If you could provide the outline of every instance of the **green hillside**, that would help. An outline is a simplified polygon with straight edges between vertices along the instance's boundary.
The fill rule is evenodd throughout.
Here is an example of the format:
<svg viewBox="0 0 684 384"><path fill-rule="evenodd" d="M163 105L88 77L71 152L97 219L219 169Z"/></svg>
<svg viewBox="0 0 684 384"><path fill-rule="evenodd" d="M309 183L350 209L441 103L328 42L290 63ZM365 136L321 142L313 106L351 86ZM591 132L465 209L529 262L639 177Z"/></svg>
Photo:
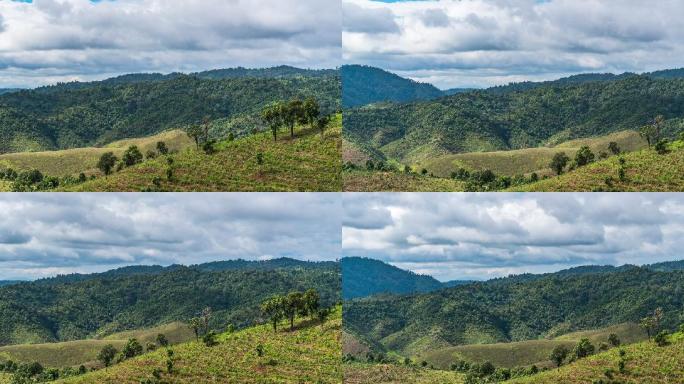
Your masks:
<svg viewBox="0 0 684 384"><path fill-rule="evenodd" d="M145 381L152 383L215 383L219 382L256 383L340 383L342 379L341 354L341 308L338 307L327 321L321 325L317 320L299 320L294 331L282 329L275 333L270 325L263 325L246 329L235 333L226 333L218 335L216 345L209 347L201 342L190 342L173 347L173 368L170 374L167 368L168 355L164 348L123 362L112 367L59 381L55 383L140 383ZM263 355L259 356L256 346L263 346ZM156 368L158 372L158 380L153 373Z"/></svg>
<svg viewBox="0 0 684 384"><path fill-rule="evenodd" d="M684 334L678 333L669 337L669 344L665 346L659 346L653 342L645 342L613 349L606 352L597 354L564 366L535 375L505 382L510 384L555 383L577 384L582 383L644 383L653 384L676 383L684 382ZM622 372L618 366L621 360L625 363ZM624 357L620 356L620 350L624 351Z"/></svg>
<svg viewBox="0 0 684 384"><path fill-rule="evenodd" d="M77 175L82 172L88 176L101 174L96 166L99 159L105 152L113 152L119 159L129 146L136 145L144 153L150 150L156 150L157 141L163 141L172 152L181 151L195 144L184 131L178 130L171 130L147 137L132 139L127 139L113 142L103 147L78 148L55 151L13 153L0 155L0 168L6 169L11 168L18 171L36 169L47 175L60 177Z"/></svg>
<svg viewBox="0 0 684 384"><path fill-rule="evenodd" d="M345 109L373 103L390 101L403 102L418 100L427 100L440 97L445 94L431 84L417 82L374 67L358 65L345 65L340 68L340 73L342 80L342 103Z"/></svg>
<svg viewBox="0 0 684 384"><path fill-rule="evenodd" d="M333 116L323 135L316 129L299 125L295 130L295 139L291 138L282 131L275 143L270 132L261 132L231 141L223 140L216 144L214 153L208 154L193 147L187 148L181 152L148 160L106 177L102 177L79 184L60 187L66 191L139 191L143 190L170 191L338 191L342 189L341 168L341 115ZM170 180L167 172L171 169L172 173ZM259 153L263 161L259 165ZM169 166L169 157L174 162Z"/></svg>
<svg viewBox="0 0 684 384"><path fill-rule="evenodd" d="M593 163L562 175L537 182L512 188L512 191L622 191L670 191L674 192L684 190L684 147L681 141L671 146L671 150L665 154L660 154L652 150L644 150L624 154L619 157L613 157ZM619 171L622 167L625 172L625 178L621 180ZM624 166L620 162L620 158L624 158Z"/></svg>
<svg viewBox="0 0 684 384"><path fill-rule="evenodd" d="M455 170L462 168L472 171L489 169L497 175L505 176L526 175L535 172L540 176L555 176L549 166L555 154L563 152L572 157L583 146L588 146L596 156L601 152L610 153L608 147L611 142L617 143L622 152L631 152L647 148L647 142L636 131L628 130L586 139L576 139L561 143L555 146L530 148L514 150L491 152L476 152L446 155L416 162L413 168L420 169L424 168L436 176L448 178Z"/></svg>
<svg viewBox="0 0 684 384"><path fill-rule="evenodd" d="M345 305L345 327L350 333L379 344L387 351L395 351L403 355L414 356L434 349L473 344L488 344L551 338L574 331L596 329L624 323L637 322L660 306L664 311L663 326L674 327L679 323L679 316L684 306L678 293L684 286L684 271L662 272L634 266L612 272L580 274L552 274L530 278L506 278L454 287L430 293L398 296L383 296L347 301Z"/></svg>
<svg viewBox="0 0 684 384"><path fill-rule="evenodd" d="M563 345L570 350L583 338L587 338L595 345L608 342L609 334L616 334L621 341L622 345L630 344L645 340L648 335L634 323L627 323L596 330L573 332L553 338L536 340L530 340L515 342L487 344L474 344L450 347L428 351L415 357L415 361L426 361L435 368L448 370L455 361L464 361L480 364L490 361L495 367L511 368L534 365L549 368L554 366L550 358L551 352L556 346Z"/></svg>
<svg viewBox="0 0 684 384"><path fill-rule="evenodd" d="M453 192L465 190L465 182L451 179L423 176L414 173L392 172L357 170L342 172L343 186L343 190L349 192L381 191L392 192Z"/></svg>
<svg viewBox="0 0 684 384"><path fill-rule="evenodd" d="M109 335L103 338L69 341L65 342L36 344L23 344L0 347L0 360L6 361L10 360L20 363L38 362L45 367L62 368L83 365L89 367L98 366L97 356L104 346L112 344L117 350L121 350L130 338L135 338L144 345L150 342L154 342L159 333L164 334L172 345L188 341L195 338L193 332L186 324L177 322L165 325L147 329L121 332Z"/></svg>
<svg viewBox="0 0 684 384"><path fill-rule="evenodd" d="M153 135L162 131L198 123L204 119L245 119L258 115L263 107L274 101L295 98L316 97L325 115L341 109L340 82L338 71L310 73L303 70L299 75L283 76L277 71L256 76L234 74L230 76L216 72L212 75L190 75L176 74L160 79L155 75L134 75L92 83L70 83L0 95L0 153L54 150L105 145L115 140ZM229 132L218 129L212 132L213 137L226 137Z"/></svg>
<svg viewBox="0 0 684 384"><path fill-rule="evenodd" d="M647 124L657 115L663 115L668 122L662 131L665 136L671 137L681 130L681 120L684 116L684 78L655 78L648 75L631 75L615 81L597 81L566 85L545 85L521 91L496 93L486 90L469 92L432 100L398 104L375 105L346 110L344 116L345 138L361 145L367 145L383 153L386 158L410 164L449 154L523 149L555 144L577 138L585 138L638 128Z"/></svg>
<svg viewBox="0 0 684 384"><path fill-rule="evenodd" d="M319 292L322 304L329 306L341 300L340 272L338 263L295 263L290 267L225 269L200 266L175 266L159 271L156 267L145 273L133 268L97 275L71 275L0 287L0 345L29 344L99 338L118 332L153 327L178 321L185 322L208 306L214 311L210 326L220 328L230 323L239 328L251 325L260 316L259 303L272 295L313 288Z"/></svg>
<svg viewBox="0 0 684 384"><path fill-rule="evenodd" d="M353 384L401 384L405 383L426 384L460 384L464 383L465 375L461 373L446 371L420 368L413 366L405 366L393 364L372 364L352 363L350 364L344 364L344 383Z"/></svg>

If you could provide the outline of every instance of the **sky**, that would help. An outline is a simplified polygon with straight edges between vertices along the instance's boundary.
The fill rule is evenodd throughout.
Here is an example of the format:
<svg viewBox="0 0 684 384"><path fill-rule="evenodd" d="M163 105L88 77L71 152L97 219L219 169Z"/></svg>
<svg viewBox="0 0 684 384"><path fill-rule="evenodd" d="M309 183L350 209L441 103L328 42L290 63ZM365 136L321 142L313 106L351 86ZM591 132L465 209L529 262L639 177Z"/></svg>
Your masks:
<svg viewBox="0 0 684 384"><path fill-rule="evenodd" d="M485 87L526 80L537 81L555 79L577 73L596 72L646 72L660 69L684 67L684 24L680 21L684 12L684 2L679 0L644 1L640 0L482 0L410 1L343 0L343 60L347 63L373 65L419 81L432 83L443 89L458 87Z"/></svg>
<svg viewBox="0 0 684 384"><path fill-rule="evenodd" d="M447 193L346 193L343 197L344 214L342 236L343 256L358 256L378 259L403 269L433 276L439 280L481 280L523 273L546 273L583 265L638 265L684 259L684 194L632 193L485 193L481 194Z"/></svg>
<svg viewBox="0 0 684 384"><path fill-rule="evenodd" d="M314 261L339 259L341 255L341 200L338 194L314 193L274 193L178 194L108 193L49 194L1 193L0 198L0 280L28 280L68 273L93 273L129 265L150 265L191 264L234 259L260 260L283 257Z"/></svg>
<svg viewBox="0 0 684 384"><path fill-rule="evenodd" d="M96 80L131 72L189 72L238 66L251 67L265 67L285 64L308 68L334 68L341 63L341 4L339 0L125 0L95 2L88 0L35 0L31 2L7 0L0 0L0 88L29 87L73 80Z"/></svg>

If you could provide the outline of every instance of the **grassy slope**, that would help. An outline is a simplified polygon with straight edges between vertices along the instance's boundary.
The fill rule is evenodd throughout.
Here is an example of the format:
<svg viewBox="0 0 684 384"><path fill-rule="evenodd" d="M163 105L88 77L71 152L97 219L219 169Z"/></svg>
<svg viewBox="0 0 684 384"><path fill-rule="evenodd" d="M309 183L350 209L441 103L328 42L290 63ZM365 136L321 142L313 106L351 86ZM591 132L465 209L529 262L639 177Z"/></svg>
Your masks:
<svg viewBox="0 0 684 384"><path fill-rule="evenodd" d="M384 191L407 192L440 192L463 191L464 187L464 183L460 181L443 178L437 178L397 172L376 172L358 171L345 171L342 176L344 183L344 191L354 192L357 191Z"/></svg>
<svg viewBox="0 0 684 384"><path fill-rule="evenodd" d="M336 191L342 190L341 173L341 116L337 115L323 137L317 131L301 127L295 130L296 139L291 140L285 131L281 131L277 142L274 142L270 133L263 132L233 141L219 143L216 154L207 155L190 147L174 156L174 180L169 182L166 178L167 158L161 157L124 170L104 178L100 178L69 188L73 191L136 191L153 186L152 182L155 177L161 177L161 190L166 191ZM264 165L258 166L256 157L257 153L263 153Z"/></svg>
<svg viewBox="0 0 684 384"><path fill-rule="evenodd" d="M626 368L625 373L618 373L619 349L615 348L565 366L533 376L509 381L512 384L568 383L567 384L591 383L595 380L602 379L606 382L605 370L612 368L615 382L628 383L656 384L665 383L684 383L684 334L677 334L672 337L671 345L659 348L654 342L644 342L620 348L625 351Z"/></svg>
<svg viewBox="0 0 684 384"><path fill-rule="evenodd" d="M8 373L6 373L0 372L0 384L10 384L12 380L12 375Z"/></svg>
<svg viewBox="0 0 684 384"><path fill-rule="evenodd" d="M341 354L341 308L338 307L329 320L322 326L307 320L298 322L296 331L280 330L275 334L269 325L258 326L231 334L222 334L218 336L219 344L208 348L201 342L191 342L174 346L174 370L172 374L162 373L162 381L168 383L340 383L342 379ZM57 383L139 383L141 379L152 378L152 372L156 367L166 372L166 351L162 349L127 361L106 369L63 380ZM265 353L263 357L258 357L254 349L259 344L263 345Z"/></svg>
<svg viewBox="0 0 684 384"><path fill-rule="evenodd" d="M379 365L354 363L352 364L344 364L344 384L397 384L404 383L427 384L458 384L464 382L464 375L460 373L438 370L424 369L412 366L388 365Z"/></svg>
<svg viewBox="0 0 684 384"><path fill-rule="evenodd" d="M194 144L182 130L172 130L148 137L116 141L104 147L98 147L80 148L56 151L36 152L25 152L0 155L0 168L12 168L18 170L37 169L50 176L59 176L78 175L81 171L88 175L95 174L99 175L96 165L101 155L107 152L112 152L120 158L125 150L132 145L137 145L143 154L150 150L156 150L156 143L163 140L170 150L181 150Z"/></svg>
<svg viewBox="0 0 684 384"><path fill-rule="evenodd" d="M148 329L117 333L108 336L103 339L96 339L44 344L25 344L0 347L0 358L4 360L12 360L18 362L26 362L39 361L43 366L60 368L70 366L77 366L81 364L94 365L99 352L106 344L112 344L120 351L129 338L137 338L143 346L148 342L153 342L159 333L163 333L172 344L184 342L193 338L193 332L183 323L172 323L167 325Z"/></svg>
<svg viewBox="0 0 684 384"><path fill-rule="evenodd" d="M602 151L608 152L608 144L613 141L618 143L619 147L625 152L635 151L646 147L646 143L636 131L623 131L599 137L573 140L562 143L554 147L541 147L507 151L487 152L474 152L441 156L421 162L416 163L414 168L419 169L425 168L436 175L442 177L449 177L452 172L461 167L470 170L478 170L489 169L498 175L512 176L536 172L540 175L553 175L549 165L555 153L565 152L571 159L581 146L589 146L596 155Z"/></svg>
<svg viewBox="0 0 684 384"><path fill-rule="evenodd" d="M416 358L417 361L426 361L438 368L448 369L455 360L462 360L479 363L489 361L498 367L512 368L518 366L528 366L534 364L540 367L545 366L552 366L552 362L548 358L554 347L558 345L564 345L571 349L581 338L588 337L596 346L601 342L607 342L609 334L613 333L617 334L623 344L632 343L643 340L646 336L636 324L623 324L596 330L575 332L552 339L542 340L532 340L519 342L469 345L450 347L431 351Z"/></svg>
<svg viewBox="0 0 684 384"><path fill-rule="evenodd" d="M607 190L630 191L684 191L684 149L677 149L665 155L660 155L652 150L644 150L622 155L626 161L626 172L627 180L623 182L618 180L619 161L617 156L594 163L563 175L534 183L514 188L513 191L536 191L541 192L564 191L584 191ZM605 181L606 177L612 177L613 187L608 186Z"/></svg>

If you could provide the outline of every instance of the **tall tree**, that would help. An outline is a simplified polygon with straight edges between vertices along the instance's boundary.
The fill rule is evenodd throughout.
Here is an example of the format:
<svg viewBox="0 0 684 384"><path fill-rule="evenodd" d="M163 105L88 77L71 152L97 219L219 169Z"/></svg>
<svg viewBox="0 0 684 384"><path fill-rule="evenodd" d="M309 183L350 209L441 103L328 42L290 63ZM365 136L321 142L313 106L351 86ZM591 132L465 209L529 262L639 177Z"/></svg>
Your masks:
<svg viewBox="0 0 684 384"><path fill-rule="evenodd" d="M261 117L266 123L269 127L273 135L274 141L277 141L277 133L279 129L283 123L283 117L284 105L282 102L278 102L269 105L265 107L262 111Z"/></svg>
<svg viewBox="0 0 684 384"><path fill-rule="evenodd" d="M290 292L285 298L283 307L285 316L289 319L290 323L290 329L293 330L294 328L294 321L297 313L301 310L303 301L303 294L300 292Z"/></svg>
<svg viewBox="0 0 684 384"><path fill-rule="evenodd" d="M100 158L97 164L98 169L99 169L106 175L112 174L110 173L116 163L118 159L113 152L105 152Z"/></svg>
<svg viewBox="0 0 684 384"><path fill-rule="evenodd" d="M285 106L284 106L282 111L283 121L289 129L291 134L291 138L294 138L294 128L296 124L304 120L303 103L300 99L293 99Z"/></svg>
<svg viewBox="0 0 684 384"><path fill-rule="evenodd" d="M277 325L282 319L284 315L283 307L284 301L282 296L274 296L270 298L263 301L261 305L261 310L264 315L267 316L272 324L274 331L277 331Z"/></svg>
<svg viewBox="0 0 684 384"><path fill-rule="evenodd" d="M304 118L313 130L317 121L320 115L320 107L317 101L312 97L308 97L304 102L302 106L302 110Z"/></svg>
<svg viewBox="0 0 684 384"><path fill-rule="evenodd" d="M108 344L103 347L103 348L99 353L97 357L97 359L101 362L102 362L105 367L109 367L110 365L117 353L117 351L113 345L112 344Z"/></svg>

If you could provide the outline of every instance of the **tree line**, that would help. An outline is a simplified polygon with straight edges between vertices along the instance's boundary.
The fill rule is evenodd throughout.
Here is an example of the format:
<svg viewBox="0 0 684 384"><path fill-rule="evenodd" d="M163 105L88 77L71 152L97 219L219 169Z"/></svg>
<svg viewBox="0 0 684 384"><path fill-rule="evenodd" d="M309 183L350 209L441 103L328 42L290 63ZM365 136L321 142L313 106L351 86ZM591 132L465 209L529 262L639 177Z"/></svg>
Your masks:
<svg viewBox="0 0 684 384"><path fill-rule="evenodd" d="M281 100L273 103L263 108L261 114L262 118L270 129L272 133L274 141L276 141L278 132L281 128L285 128L289 129L290 137L294 139L294 128L296 124L307 125L312 129L318 128L322 136L329 121L329 116L321 116L321 109L319 104L313 97L309 97L302 101L301 99L295 98L288 101Z"/></svg>
<svg viewBox="0 0 684 384"><path fill-rule="evenodd" d="M269 320L274 330L277 331L277 325L284 319L288 319L290 326L290 330L294 330L294 324L296 316L309 316L313 319L318 319L323 323L331 311L327 308L321 308L320 303L320 294L314 289L310 289L304 292L294 291L284 295L275 295L263 301L260 308L262 312Z"/></svg>

